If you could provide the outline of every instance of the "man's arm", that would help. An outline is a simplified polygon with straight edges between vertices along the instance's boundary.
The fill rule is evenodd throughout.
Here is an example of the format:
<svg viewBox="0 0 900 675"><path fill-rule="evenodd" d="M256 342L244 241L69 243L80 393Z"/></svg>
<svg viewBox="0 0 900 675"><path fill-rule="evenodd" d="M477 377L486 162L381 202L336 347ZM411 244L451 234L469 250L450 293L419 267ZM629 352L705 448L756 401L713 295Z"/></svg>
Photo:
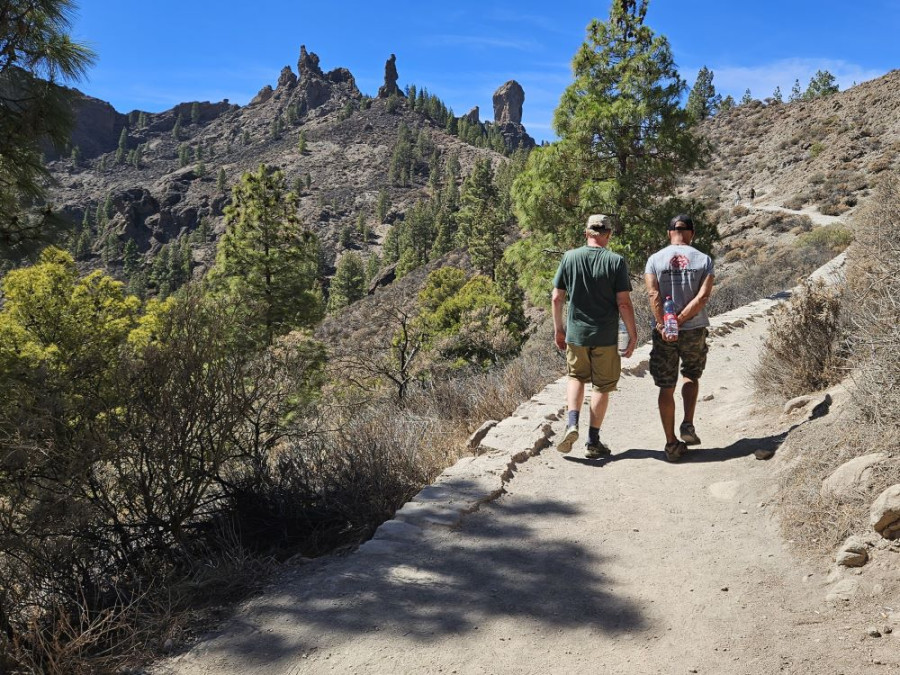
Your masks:
<svg viewBox="0 0 900 675"><path fill-rule="evenodd" d="M563 322L563 309L566 299L566 292L558 288L554 288L551 295L554 332L554 342L558 349L562 350L566 350L566 335L565 326Z"/></svg>
<svg viewBox="0 0 900 675"><path fill-rule="evenodd" d="M628 346L622 356L627 357L631 356L637 344L637 330L633 304L631 298L629 291L621 291L616 294L616 299L619 312L628 332L629 338Z"/></svg>
<svg viewBox="0 0 900 675"><path fill-rule="evenodd" d="M645 273L645 285L648 295L651 310L654 316L657 325L662 325L664 316L662 299L661 298L657 275L650 273Z"/></svg>
<svg viewBox="0 0 900 675"><path fill-rule="evenodd" d="M702 282L698 293L683 309L678 315L677 319L679 326L683 324L701 312L708 302L712 292L714 275L707 275Z"/></svg>

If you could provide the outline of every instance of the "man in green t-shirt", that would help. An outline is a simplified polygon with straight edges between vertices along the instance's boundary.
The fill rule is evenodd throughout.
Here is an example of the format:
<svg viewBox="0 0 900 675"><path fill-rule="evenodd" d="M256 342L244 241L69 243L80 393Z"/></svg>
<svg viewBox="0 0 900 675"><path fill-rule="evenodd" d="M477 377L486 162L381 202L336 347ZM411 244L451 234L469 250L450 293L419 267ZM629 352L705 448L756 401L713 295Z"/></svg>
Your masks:
<svg viewBox="0 0 900 675"><path fill-rule="evenodd" d="M589 438L586 445L586 457L595 458L610 454L610 449L599 440L600 428L608 406L609 392L615 390L621 371L621 362L617 344L620 315L628 332L629 341L621 356L630 357L636 347L637 335L633 306L630 295L631 287L627 266L623 257L608 250L612 227L611 219L607 215L598 214L589 216L585 230L586 245L565 253L553 281L552 302L554 329L554 341L558 349L566 351L568 381L567 392L568 418L565 434L557 449L567 454L578 436L579 412L584 399L585 384L591 383ZM568 295L568 317L564 325L562 310Z"/></svg>

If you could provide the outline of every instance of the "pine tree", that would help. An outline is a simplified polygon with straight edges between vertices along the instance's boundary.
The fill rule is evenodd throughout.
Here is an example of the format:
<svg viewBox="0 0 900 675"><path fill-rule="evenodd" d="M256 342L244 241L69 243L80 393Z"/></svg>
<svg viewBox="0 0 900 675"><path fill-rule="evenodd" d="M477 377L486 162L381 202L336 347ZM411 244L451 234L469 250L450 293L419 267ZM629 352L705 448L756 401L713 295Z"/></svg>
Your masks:
<svg viewBox="0 0 900 675"><path fill-rule="evenodd" d="M717 94L713 85L714 73L704 65L698 73L697 78L688 98L687 110L695 120L704 120L716 113L722 98Z"/></svg>
<svg viewBox="0 0 900 675"><path fill-rule="evenodd" d="M218 192L224 192L226 188L226 173L224 168L220 168L217 174L217 179L216 188Z"/></svg>
<svg viewBox="0 0 900 675"><path fill-rule="evenodd" d="M605 213L613 216L617 249L633 260L639 259L658 244L656 204L675 193L676 177L701 164L708 146L691 132L691 117L679 104L686 86L677 73L668 41L644 24L648 0L612 3L608 22L592 21L587 30L587 39L573 59L574 82L566 89L555 112L553 126L560 140L532 151L525 171L514 182L515 209L524 228L536 233L551 233L559 245L571 246L583 240L583 224L589 213Z"/></svg>
<svg viewBox="0 0 900 675"><path fill-rule="evenodd" d="M225 210L226 232L220 241L216 262L208 277L214 291L240 295L251 314L246 317L242 329L254 344L270 344L275 337L296 328L312 326L321 316L321 300L315 290L319 266L319 246L315 236L303 228L297 216L297 196L287 191L284 172L263 165L255 172L246 172L232 190L232 202Z"/></svg>
<svg viewBox="0 0 900 675"><path fill-rule="evenodd" d="M381 189L378 194L375 213L376 222L380 224L384 223L391 206L390 198L386 190Z"/></svg>
<svg viewBox="0 0 900 675"><path fill-rule="evenodd" d="M818 70L815 75L811 78L808 87L802 96L803 100L810 100L830 95L839 91L839 87L836 82L836 78L827 70Z"/></svg>
<svg viewBox="0 0 900 675"><path fill-rule="evenodd" d="M191 123L196 126L200 120L200 111L198 102L193 102L191 109Z"/></svg>
<svg viewBox="0 0 900 675"><path fill-rule="evenodd" d="M364 211L359 211L357 218L356 228L361 241L364 245L368 243L369 235L369 230Z"/></svg>
<svg viewBox="0 0 900 675"><path fill-rule="evenodd" d="M124 247L123 260L123 271L126 277L131 278L137 269L139 259L138 248L134 239L129 239Z"/></svg>
<svg viewBox="0 0 900 675"><path fill-rule="evenodd" d="M181 113L179 113L172 130L172 137L176 140L180 140L181 136L181 131L183 122Z"/></svg>
<svg viewBox="0 0 900 675"><path fill-rule="evenodd" d="M465 180L460 199L460 209L456 216L459 225L458 238L461 245L467 247L473 263L482 273L493 279L503 251L506 224L499 210L499 198L493 182L493 173L489 159L477 160L472 173Z"/></svg>
<svg viewBox="0 0 900 675"><path fill-rule="evenodd" d="M138 117L138 128L142 129L146 128L148 124L148 120L147 116L145 112L141 111Z"/></svg>
<svg viewBox="0 0 900 675"><path fill-rule="evenodd" d="M780 89L780 86L776 86L771 98L773 102L778 103L783 103L783 98L782 93Z"/></svg>
<svg viewBox="0 0 900 675"><path fill-rule="evenodd" d="M300 155L304 155L307 151L307 142L305 132L301 131L298 136L298 140L297 149Z"/></svg>
<svg viewBox="0 0 900 675"><path fill-rule="evenodd" d="M748 87L744 93L741 99L740 104L742 105L746 105L752 102L753 100L750 89Z"/></svg>
<svg viewBox="0 0 900 675"><path fill-rule="evenodd" d="M190 161L191 157L190 148L185 144L181 144L178 149L179 167L185 167Z"/></svg>
<svg viewBox="0 0 900 675"><path fill-rule="evenodd" d="M799 79L795 79L795 82L792 87L791 92L789 99L789 102L794 102L802 99L802 91Z"/></svg>
<svg viewBox="0 0 900 675"><path fill-rule="evenodd" d="M722 100L719 106L719 113L724 112L732 109L737 105L734 99L730 94L725 96Z"/></svg>
<svg viewBox="0 0 900 675"><path fill-rule="evenodd" d="M0 256L17 258L39 246L54 233L56 223L62 220L47 218L52 214L45 201L48 172L42 157L42 145L48 143L61 153L70 142L74 121L74 89L58 86L65 81L79 81L94 60L93 50L69 36L75 4L74 0L44 0L40 2L3 2L0 11Z"/></svg>
<svg viewBox="0 0 900 675"><path fill-rule="evenodd" d="M331 282L328 306L328 312L333 313L353 303L365 296L366 292L366 276L362 258L355 252L351 251L344 254L338 263L335 275Z"/></svg>
<svg viewBox="0 0 900 675"><path fill-rule="evenodd" d="M119 137L118 146L115 158L116 164L120 164L124 163L126 158L128 134L127 127L123 127Z"/></svg>

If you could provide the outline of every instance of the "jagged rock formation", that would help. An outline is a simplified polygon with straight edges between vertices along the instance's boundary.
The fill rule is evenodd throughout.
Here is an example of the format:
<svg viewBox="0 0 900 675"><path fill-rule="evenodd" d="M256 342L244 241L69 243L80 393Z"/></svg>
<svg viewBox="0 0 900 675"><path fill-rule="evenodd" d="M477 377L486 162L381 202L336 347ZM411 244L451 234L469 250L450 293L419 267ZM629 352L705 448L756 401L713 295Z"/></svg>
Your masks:
<svg viewBox="0 0 900 675"><path fill-rule="evenodd" d="M352 75L345 67L323 72L317 55L302 46L296 72L288 65L247 106L221 102L185 102L159 113L119 114L107 103L78 94L78 126L72 144L80 144L82 161L75 163L67 153L62 157L47 156L56 183L50 190L51 201L72 224L83 222L87 213L92 239L79 261L86 269L98 263L102 245L113 235L119 252L130 239L147 262L165 245L197 229L202 221L209 239L193 246L194 264L201 268L215 258L214 238L224 230L223 211L230 199L230 189L245 171L257 169L260 163L281 167L300 196L299 215L321 239L328 266L337 254L340 231L355 226L359 214L371 214L380 190L388 191L393 211L402 216L408 206L422 198L424 178L400 189L387 182L389 154L383 150L394 146L401 123L414 131L427 130L441 150L458 152L464 172L471 169L477 158L495 154L490 149L476 148L437 129L427 117L404 106L390 112L383 101L364 101ZM374 251L394 218L389 217L375 227L367 246ZM141 151L137 161L116 156L121 130L126 129L125 151ZM306 152L298 153L298 138L302 131L307 144ZM396 88L396 71L391 60L386 69ZM98 210L104 204L110 205L100 226ZM116 273L118 263L106 268ZM381 283L390 283L386 274Z"/></svg>
<svg viewBox="0 0 900 675"><path fill-rule="evenodd" d="M301 45L300 54L298 61L298 69L300 80L306 80L312 77L317 77L322 78L323 74L319 66L319 57L314 53L308 53L306 49L305 45Z"/></svg>
<svg viewBox="0 0 900 675"><path fill-rule="evenodd" d="M519 83L514 80L510 80L497 89L493 95L494 123L503 137L506 147L510 149L531 148L535 146L534 140L529 136L521 123L522 117L522 109L525 97L523 89Z"/></svg>
<svg viewBox="0 0 900 675"><path fill-rule="evenodd" d="M520 84L514 80L510 80L497 89L493 95L494 121L498 124L506 124L510 123L520 125L522 118L522 110L525 96L524 91Z"/></svg>
<svg viewBox="0 0 900 675"><path fill-rule="evenodd" d="M391 54L389 59L385 62L385 69L384 82L383 86L379 88L377 98L387 98L391 96L405 96L397 85L398 77L398 73L396 67L396 58L395 54Z"/></svg>
<svg viewBox="0 0 900 675"><path fill-rule="evenodd" d="M277 85L278 88L293 88L297 83L298 79L289 66L285 66L282 70L279 77Z"/></svg>
<svg viewBox="0 0 900 675"><path fill-rule="evenodd" d="M480 113L479 106L475 106L464 116L467 121L472 124L480 124Z"/></svg>
<svg viewBox="0 0 900 675"><path fill-rule="evenodd" d="M89 159L116 148L121 131L127 124L128 119L126 115L118 113L110 104L95 98L83 95L78 92L75 107L75 124L71 139L71 144L80 148L83 158ZM44 153L50 158L54 159L58 156L49 144Z"/></svg>
<svg viewBox="0 0 900 675"><path fill-rule="evenodd" d="M272 97L274 91L270 85L265 85L249 103L248 106L253 106L258 105L267 101Z"/></svg>

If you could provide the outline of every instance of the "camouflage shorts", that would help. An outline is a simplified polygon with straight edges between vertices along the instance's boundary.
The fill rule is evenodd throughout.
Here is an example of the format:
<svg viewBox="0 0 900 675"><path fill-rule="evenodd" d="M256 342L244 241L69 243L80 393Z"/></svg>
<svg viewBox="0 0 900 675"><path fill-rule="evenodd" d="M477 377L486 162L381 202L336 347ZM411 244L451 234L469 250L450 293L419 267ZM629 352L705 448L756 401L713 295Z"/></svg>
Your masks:
<svg viewBox="0 0 900 675"><path fill-rule="evenodd" d="M650 372L657 387L664 388L674 388L678 381L679 359L681 363L681 374L685 377L692 379L699 379L705 369L708 347L706 340L708 332L706 328L700 328L689 330L681 331L676 342L666 342L658 332L654 330L650 362Z"/></svg>

